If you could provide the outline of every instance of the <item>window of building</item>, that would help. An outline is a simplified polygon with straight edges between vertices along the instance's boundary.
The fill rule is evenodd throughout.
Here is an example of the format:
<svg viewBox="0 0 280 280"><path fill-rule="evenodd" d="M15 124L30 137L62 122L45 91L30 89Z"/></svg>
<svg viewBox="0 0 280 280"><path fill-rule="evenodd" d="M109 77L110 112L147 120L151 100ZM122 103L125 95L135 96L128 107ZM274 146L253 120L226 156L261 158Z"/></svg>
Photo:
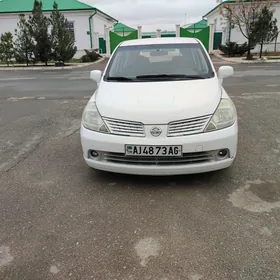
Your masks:
<svg viewBox="0 0 280 280"><path fill-rule="evenodd" d="M74 28L75 30L74 26L75 28L74 22L68 22L68 27L73 33L75 39L75 31Z"/></svg>

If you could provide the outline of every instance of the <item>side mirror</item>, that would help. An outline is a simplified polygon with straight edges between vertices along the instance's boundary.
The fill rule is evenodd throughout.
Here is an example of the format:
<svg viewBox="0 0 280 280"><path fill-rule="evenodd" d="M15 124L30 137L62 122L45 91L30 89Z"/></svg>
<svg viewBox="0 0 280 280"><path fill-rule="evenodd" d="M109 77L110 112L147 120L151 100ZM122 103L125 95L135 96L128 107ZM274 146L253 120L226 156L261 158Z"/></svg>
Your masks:
<svg viewBox="0 0 280 280"><path fill-rule="evenodd" d="M99 84L102 77L102 72L99 70L94 70L90 72L90 79L94 81L98 84Z"/></svg>
<svg viewBox="0 0 280 280"><path fill-rule="evenodd" d="M218 73L218 77L222 82L224 78L227 78L233 75L234 73L233 67L229 66L221 66L219 69L217 75Z"/></svg>

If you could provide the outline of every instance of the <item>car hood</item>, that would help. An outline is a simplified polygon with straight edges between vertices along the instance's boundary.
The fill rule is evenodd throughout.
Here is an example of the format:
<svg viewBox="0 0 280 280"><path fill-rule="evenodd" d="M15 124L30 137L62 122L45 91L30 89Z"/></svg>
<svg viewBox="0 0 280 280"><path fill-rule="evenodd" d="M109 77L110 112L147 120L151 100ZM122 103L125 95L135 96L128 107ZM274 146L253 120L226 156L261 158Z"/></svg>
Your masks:
<svg viewBox="0 0 280 280"><path fill-rule="evenodd" d="M211 79L179 81L127 83L128 82L101 82L98 89L95 99L98 109L102 117L121 119L141 122L145 124L165 124L173 121L213 114L221 100L222 88L217 77Z"/></svg>

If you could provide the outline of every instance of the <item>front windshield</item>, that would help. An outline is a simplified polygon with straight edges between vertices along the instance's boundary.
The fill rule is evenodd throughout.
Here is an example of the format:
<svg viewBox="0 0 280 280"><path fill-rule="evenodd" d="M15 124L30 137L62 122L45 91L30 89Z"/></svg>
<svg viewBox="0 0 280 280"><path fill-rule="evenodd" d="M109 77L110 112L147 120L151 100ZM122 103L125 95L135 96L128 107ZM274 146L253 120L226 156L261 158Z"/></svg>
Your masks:
<svg viewBox="0 0 280 280"><path fill-rule="evenodd" d="M139 81L150 78L155 79L157 78L170 80L178 78L183 79L202 79L214 77L214 74L211 65L202 47L197 43L192 44L164 44L129 46L119 47L115 53L105 74L105 80L130 80Z"/></svg>

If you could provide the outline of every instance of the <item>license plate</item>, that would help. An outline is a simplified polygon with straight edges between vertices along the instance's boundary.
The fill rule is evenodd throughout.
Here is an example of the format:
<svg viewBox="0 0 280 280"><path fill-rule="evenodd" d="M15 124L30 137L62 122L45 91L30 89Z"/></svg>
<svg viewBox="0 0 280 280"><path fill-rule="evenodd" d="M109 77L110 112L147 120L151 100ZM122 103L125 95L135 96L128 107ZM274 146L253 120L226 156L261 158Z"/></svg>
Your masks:
<svg viewBox="0 0 280 280"><path fill-rule="evenodd" d="M182 146L148 146L130 145L126 145L125 148L125 154L128 156L155 156L178 157L182 156Z"/></svg>

